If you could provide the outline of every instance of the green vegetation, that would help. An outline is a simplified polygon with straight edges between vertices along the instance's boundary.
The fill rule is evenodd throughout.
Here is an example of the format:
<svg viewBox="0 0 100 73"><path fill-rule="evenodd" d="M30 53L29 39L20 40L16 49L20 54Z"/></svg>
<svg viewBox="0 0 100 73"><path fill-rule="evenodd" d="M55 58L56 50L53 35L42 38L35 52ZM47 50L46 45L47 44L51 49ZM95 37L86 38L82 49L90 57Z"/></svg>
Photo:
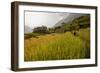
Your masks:
<svg viewBox="0 0 100 73"><path fill-rule="evenodd" d="M32 38L38 38L38 36L43 35L45 35L45 33L36 33L32 32L34 33L28 33L24 34L24 38L27 39L34 37Z"/></svg>
<svg viewBox="0 0 100 73"><path fill-rule="evenodd" d="M26 34L24 35L25 37L25 44L24 49L25 47L24 54L24 60L27 61L35 61L52 60L62 60L67 59L65 60L74 59L83 59L90 58L90 25L89 21L90 21L88 16L82 16L78 18L77 18L70 22L66 23L62 23L62 26L58 26L54 28L47 28L44 26L35 28L35 29L36 30L31 33ZM43 29L44 27L45 29L45 30Z"/></svg>
<svg viewBox="0 0 100 73"><path fill-rule="evenodd" d="M53 31L57 33L62 33L68 31L76 31L80 29L90 27L90 19L89 15L85 15L87 16L81 16L78 18L74 19L74 20L67 23L62 23L62 25L54 28Z"/></svg>

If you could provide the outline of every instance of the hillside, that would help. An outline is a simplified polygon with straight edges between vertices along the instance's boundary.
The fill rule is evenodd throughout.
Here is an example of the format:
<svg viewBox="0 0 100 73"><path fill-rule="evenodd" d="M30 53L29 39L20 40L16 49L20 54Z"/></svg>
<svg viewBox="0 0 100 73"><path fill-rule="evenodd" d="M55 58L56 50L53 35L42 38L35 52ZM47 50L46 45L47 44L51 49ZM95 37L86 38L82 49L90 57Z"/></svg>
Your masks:
<svg viewBox="0 0 100 73"><path fill-rule="evenodd" d="M54 27L53 30L56 32L64 32L69 31L78 30L82 28L85 28L90 27L90 15L83 15L85 16L81 16L77 18L73 19L73 20L66 23L64 22L59 26Z"/></svg>
<svg viewBox="0 0 100 73"><path fill-rule="evenodd" d="M77 13L79 14L75 13L72 13L70 14L66 17L61 20L54 25L54 27L61 26L63 22L64 23L67 23L75 19L76 18L77 18L84 15L85 14L81 14Z"/></svg>

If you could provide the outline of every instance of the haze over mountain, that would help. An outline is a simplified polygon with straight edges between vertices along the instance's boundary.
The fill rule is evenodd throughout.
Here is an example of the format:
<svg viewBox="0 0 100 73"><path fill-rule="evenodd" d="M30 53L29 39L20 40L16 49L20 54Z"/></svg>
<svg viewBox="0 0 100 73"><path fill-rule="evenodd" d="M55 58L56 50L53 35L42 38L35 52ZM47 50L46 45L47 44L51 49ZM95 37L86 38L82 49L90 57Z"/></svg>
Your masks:
<svg viewBox="0 0 100 73"><path fill-rule="evenodd" d="M26 25L23 27L25 27L24 30L25 33L28 33L33 31L32 28Z"/></svg>
<svg viewBox="0 0 100 73"><path fill-rule="evenodd" d="M69 15L58 22L54 25L54 27L61 26L63 22L64 23L68 23L68 22L73 20L74 19L84 15L86 14L84 14L72 13L69 14Z"/></svg>

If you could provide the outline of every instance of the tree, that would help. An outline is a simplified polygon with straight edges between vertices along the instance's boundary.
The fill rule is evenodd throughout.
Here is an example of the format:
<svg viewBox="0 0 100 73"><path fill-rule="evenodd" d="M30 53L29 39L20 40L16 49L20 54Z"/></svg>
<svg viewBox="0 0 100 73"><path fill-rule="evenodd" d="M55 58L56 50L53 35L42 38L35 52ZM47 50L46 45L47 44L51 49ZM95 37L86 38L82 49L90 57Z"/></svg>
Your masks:
<svg viewBox="0 0 100 73"><path fill-rule="evenodd" d="M38 33L47 33L48 31L46 26L40 26L42 27L37 27L33 29L33 32Z"/></svg>

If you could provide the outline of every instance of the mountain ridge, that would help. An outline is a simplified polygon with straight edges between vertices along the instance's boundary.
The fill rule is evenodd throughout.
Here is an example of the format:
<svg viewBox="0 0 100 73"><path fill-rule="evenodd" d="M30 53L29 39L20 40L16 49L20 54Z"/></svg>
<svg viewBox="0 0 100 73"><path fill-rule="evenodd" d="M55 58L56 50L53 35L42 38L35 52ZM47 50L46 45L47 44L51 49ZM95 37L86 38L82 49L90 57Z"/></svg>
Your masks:
<svg viewBox="0 0 100 73"><path fill-rule="evenodd" d="M63 23L67 23L75 19L76 18L77 18L84 15L84 14L75 13L71 13L69 16L61 20L53 26L55 27L63 25L61 24Z"/></svg>

